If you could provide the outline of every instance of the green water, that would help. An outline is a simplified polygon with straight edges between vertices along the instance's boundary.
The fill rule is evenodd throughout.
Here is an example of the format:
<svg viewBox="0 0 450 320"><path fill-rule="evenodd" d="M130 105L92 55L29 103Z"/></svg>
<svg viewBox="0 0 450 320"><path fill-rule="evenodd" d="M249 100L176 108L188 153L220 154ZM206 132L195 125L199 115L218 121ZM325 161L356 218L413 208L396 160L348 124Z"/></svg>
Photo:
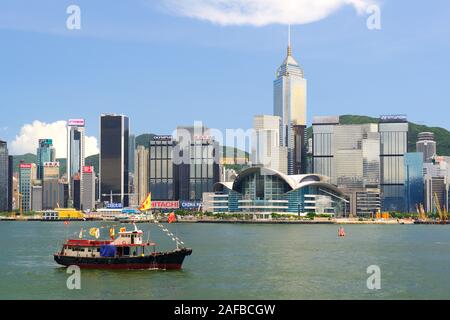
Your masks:
<svg viewBox="0 0 450 320"><path fill-rule="evenodd" d="M338 239L336 225L239 225L217 224L174 224L169 226L172 231L177 233L193 251L193 255L187 257L181 271L128 271L82 270L81 279L81 290L67 290L66 283L68 275L65 270L54 263L52 254L59 250L63 239L68 235L76 237L81 227L99 226L99 223L76 222L66 226L62 223L28 222L0 222L0 299L384 299L450 299L450 226L416 225L397 225L389 226L365 225L345 226L347 237ZM368 275L365 271L369 265L378 265L381 269L381 290L367 290L366 282ZM173 242L152 226L152 237L166 249L173 247ZM140 228L147 231L150 226L141 224Z"/></svg>

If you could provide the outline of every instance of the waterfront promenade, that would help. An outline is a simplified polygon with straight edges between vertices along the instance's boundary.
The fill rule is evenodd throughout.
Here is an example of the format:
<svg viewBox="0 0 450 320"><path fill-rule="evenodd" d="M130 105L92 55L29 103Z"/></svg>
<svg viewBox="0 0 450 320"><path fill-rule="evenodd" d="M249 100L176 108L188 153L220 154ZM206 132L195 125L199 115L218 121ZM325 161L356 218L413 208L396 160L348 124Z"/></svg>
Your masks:
<svg viewBox="0 0 450 320"><path fill-rule="evenodd" d="M180 216L177 221L179 223L199 223L210 224L214 223L237 224L304 224L308 225L323 224L378 224L382 225L403 224L401 225L410 224L414 224L414 219L370 219L348 218L318 218L310 219L306 218L302 219L294 218L252 219L227 218L203 217L186 217ZM46 222L82 221L79 219L67 219L53 220L51 221L42 219L42 217L38 215L28 216L22 217L18 216L14 217L8 216L0 216L0 222L14 221L25 222L41 221ZM86 221L112 221L99 218L97 219L86 219ZM159 222L167 222L167 218L163 217L158 219ZM146 220L144 221L134 221L146 223L151 221ZM122 221L128 223L131 221Z"/></svg>

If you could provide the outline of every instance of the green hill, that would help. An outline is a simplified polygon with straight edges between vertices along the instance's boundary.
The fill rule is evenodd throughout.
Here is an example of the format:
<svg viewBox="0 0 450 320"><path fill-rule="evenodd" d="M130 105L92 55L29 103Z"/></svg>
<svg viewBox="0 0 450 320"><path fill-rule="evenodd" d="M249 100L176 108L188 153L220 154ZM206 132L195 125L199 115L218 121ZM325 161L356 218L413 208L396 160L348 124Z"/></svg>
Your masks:
<svg viewBox="0 0 450 320"><path fill-rule="evenodd" d="M147 148L149 148L149 143L151 139L156 135L154 134L142 134L136 137L136 147L139 146L143 146Z"/></svg>
<svg viewBox="0 0 450 320"><path fill-rule="evenodd" d="M431 127L424 125L420 125L409 121L408 146L408 151L412 152L416 151L416 144L418 133L423 132L432 132L434 133L437 146L437 154L443 156L450 156L450 131L443 128L437 127ZM341 115L340 118L340 124L357 124L378 123L378 118L371 117L358 115ZM312 137L312 128L308 128L308 137Z"/></svg>
<svg viewBox="0 0 450 320"><path fill-rule="evenodd" d="M14 171L16 171L17 173L19 166L20 162L22 161L25 163L36 163L37 161L37 159L36 155L28 153L27 154L15 156L13 156L13 161Z"/></svg>

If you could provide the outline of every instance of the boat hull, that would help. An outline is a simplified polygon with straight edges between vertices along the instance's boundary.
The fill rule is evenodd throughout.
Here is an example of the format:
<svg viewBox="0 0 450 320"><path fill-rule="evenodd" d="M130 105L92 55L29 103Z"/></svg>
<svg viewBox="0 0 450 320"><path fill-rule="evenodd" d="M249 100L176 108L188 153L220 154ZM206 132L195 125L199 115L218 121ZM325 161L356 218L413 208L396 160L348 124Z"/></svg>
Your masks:
<svg viewBox="0 0 450 320"><path fill-rule="evenodd" d="M81 257L67 256L59 254L54 254L54 260L59 264L67 267L68 266L75 265L81 268L90 269L152 269L175 270L181 269L184 258L192 253L192 249L184 248L168 252L161 252L146 256L128 257Z"/></svg>

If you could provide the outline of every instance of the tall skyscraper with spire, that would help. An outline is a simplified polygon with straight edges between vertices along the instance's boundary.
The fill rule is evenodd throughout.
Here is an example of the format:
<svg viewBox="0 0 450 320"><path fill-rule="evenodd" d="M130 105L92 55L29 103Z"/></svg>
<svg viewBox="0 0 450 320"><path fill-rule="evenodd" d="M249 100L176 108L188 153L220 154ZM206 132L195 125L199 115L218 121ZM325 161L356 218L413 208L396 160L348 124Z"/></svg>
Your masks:
<svg viewBox="0 0 450 320"><path fill-rule="evenodd" d="M277 71L276 78L274 81L274 115L281 117L280 134L280 144L288 148L288 174L299 174L306 173L306 132L307 92L307 80L305 79L303 70L292 55L290 25L288 31L288 39L287 56Z"/></svg>

